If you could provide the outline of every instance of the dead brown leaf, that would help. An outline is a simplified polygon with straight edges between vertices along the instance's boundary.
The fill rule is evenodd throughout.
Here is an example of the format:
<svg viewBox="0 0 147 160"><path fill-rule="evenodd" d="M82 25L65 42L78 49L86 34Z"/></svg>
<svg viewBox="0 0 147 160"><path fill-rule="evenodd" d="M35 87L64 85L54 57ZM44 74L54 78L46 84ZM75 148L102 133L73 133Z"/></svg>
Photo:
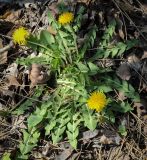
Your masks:
<svg viewBox="0 0 147 160"><path fill-rule="evenodd" d="M119 32L119 35L123 40L125 36L122 29L121 28L117 31Z"/></svg>
<svg viewBox="0 0 147 160"><path fill-rule="evenodd" d="M145 5L146 1L143 2L145 3L141 5L141 8L144 12L144 14L147 14L147 5L146 3Z"/></svg>
<svg viewBox="0 0 147 160"><path fill-rule="evenodd" d="M102 135L100 139L100 143L103 144L112 144L113 143L112 139L110 139L104 135Z"/></svg>
<svg viewBox="0 0 147 160"><path fill-rule="evenodd" d="M98 135L99 131L98 130L90 131L91 130L83 132L83 139L88 139L93 138Z"/></svg>
<svg viewBox="0 0 147 160"><path fill-rule="evenodd" d="M111 147L110 150L111 150L109 156L109 160L130 160L129 153L125 153L122 149L121 146L117 147L119 146L115 147Z"/></svg>
<svg viewBox="0 0 147 160"><path fill-rule="evenodd" d="M8 16L6 20L11 22L15 24L17 24L19 22L19 18L21 13L21 10L16 10L18 11L12 11L10 15Z"/></svg>
<svg viewBox="0 0 147 160"><path fill-rule="evenodd" d="M13 64L9 65L7 69L3 72L4 76L0 83L0 93L3 95L8 95L12 97L14 93L14 92L9 89L9 87L13 85L14 86L20 86L19 82L17 80L18 71L17 66L19 66L15 63L11 63Z"/></svg>
<svg viewBox="0 0 147 160"><path fill-rule="evenodd" d="M145 125L143 127L143 131L144 135L147 135L147 115L145 115L143 119L144 119L144 123ZM147 141L147 140L146 139L146 141Z"/></svg>
<svg viewBox="0 0 147 160"><path fill-rule="evenodd" d="M72 153L72 149L65 149L61 154L56 156L56 160L67 160L67 159Z"/></svg>
<svg viewBox="0 0 147 160"><path fill-rule="evenodd" d="M53 16L56 16L57 15L59 11L58 12L57 4L56 3L52 3L49 7L50 10Z"/></svg>
<svg viewBox="0 0 147 160"><path fill-rule="evenodd" d="M136 103L138 102L134 103L134 107L138 108L137 109L137 116L144 122L143 129L143 134L146 135L147 135L147 101L145 96L145 98L140 100L142 101L140 102Z"/></svg>
<svg viewBox="0 0 147 160"><path fill-rule="evenodd" d="M2 19L4 19L6 21L11 22L15 24L18 23L18 20L20 16L21 12L21 10L10 10L6 11L4 15L3 14Z"/></svg>
<svg viewBox="0 0 147 160"><path fill-rule="evenodd" d="M18 65L15 63L11 63L13 64L9 65L5 72L6 72L6 76L5 77L12 75L12 76L17 77L18 73L18 68L17 70Z"/></svg>
<svg viewBox="0 0 147 160"><path fill-rule="evenodd" d="M18 127L22 129L26 129L27 127L24 122L24 121L26 117L21 115L20 116L13 118L12 125L13 125L13 129L19 128Z"/></svg>
<svg viewBox="0 0 147 160"><path fill-rule="evenodd" d="M93 0L79 0L76 2L85 3L87 5Z"/></svg>
<svg viewBox="0 0 147 160"><path fill-rule="evenodd" d="M7 10L6 11L2 16L1 14L0 19L6 19L11 13L11 11Z"/></svg>
<svg viewBox="0 0 147 160"><path fill-rule="evenodd" d="M135 54L132 54L128 55L127 59L130 64L136 63L140 61L140 60Z"/></svg>
<svg viewBox="0 0 147 160"><path fill-rule="evenodd" d="M0 37L0 48L3 48L2 39Z"/></svg>
<svg viewBox="0 0 147 160"><path fill-rule="evenodd" d="M103 144L112 144L119 145L121 141L121 138L117 132L111 131L106 129L102 131L104 132L103 133L101 137L100 138L100 143Z"/></svg>
<svg viewBox="0 0 147 160"><path fill-rule="evenodd" d="M6 51L0 54L0 65L5 64L7 61L7 53L9 52Z"/></svg>
<svg viewBox="0 0 147 160"><path fill-rule="evenodd" d="M50 25L47 29L49 32L50 33L53 35L56 35L57 33L57 31L52 27Z"/></svg>
<svg viewBox="0 0 147 160"><path fill-rule="evenodd" d="M134 107L138 108L137 109L137 113L138 117L144 118L142 117L147 114L147 100L145 99L141 99L140 101L142 102L138 102L134 103Z"/></svg>
<svg viewBox="0 0 147 160"><path fill-rule="evenodd" d="M32 151L32 153L33 157L37 160L46 160L42 154L40 152L36 151Z"/></svg>
<svg viewBox="0 0 147 160"><path fill-rule="evenodd" d="M123 27L123 23L119 17L119 15L117 14L114 16L116 17L117 25L118 33L121 38L124 39L125 35L123 31L124 25Z"/></svg>
<svg viewBox="0 0 147 160"><path fill-rule="evenodd" d="M5 83L8 87L13 86L20 86L20 84L17 79L18 73L17 65L18 66L16 63L14 63L9 66L8 67L6 70L5 79L4 78L5 82Z"/></svg>
<svg viewBox="0 0 147 160"><path fill-rule="evenodd" d="M46 156L48 153L51 147L50 143L48 141L46 144L42 149L42 155Z"/></svg>
<svg viewBox="0 0 147 160"><path fill-rule="evenodd" d="M17 78L11 75L6 77L8 81L8 86L20 86L20 84L17 80Z"/></svg>
<svg viewBox="0 0 147 160"><path fill-rule="evenodd" d="M15 92L10 91L8 85L6 84L0 84L0 95L3 95L12 97L14 93Z"/></svg>
<svg viewBox="0 0 147 160"><path fill-rule="evenodd" d="M42 65L36 64L32 64L31 70L29 76L29 77L31 81L31 87L33 87L38 84L42 84L47 82L49 80L49 76L46 71L45 73L42 69Z"/></svg>
<svg viewBox="0 0 147 160"><path fill-rule="evenodd" d="M123 91L119 91L118 94L118 100L123 101L126 99L127 99L127 98L124 93Z"/></svg>
<svg viewBox="0 0 147 160"><path fill-rule="evenodd" d="M73 150L73 149L69 143L64 143L63 145L62 143L60 147L64 149L60 154L55 157L56 160L67 160L68 157L72 154Z"/></svg>
<svg viewBox="0 0 147 160"><path fill-rule="evenodd" d="M143 53L142 57L140 58L143 59L147 58L147 53L146 49Z"/></svg>
<svg viewBox="0 0 147 160"><path fill-rule="evenodd" d="M126 63L122 63L119 67L116 73L117 73L117 74L121 79L125 80L129 80L131 78L131 74L129 65Z"/></svg>
<svg viewBox="0 0 147 160"><path fill-rule="evenodd" d="M70 160L75 160L80 159L77 157L79 157L81 153L79 151L78 153L74 153L67 159Z"/></svg>
<svg viewBox="0 0 147 160"><path fill-rule="evenodd" d="M0 54L0 65L3 64L5 64L7 61L7 53L9 52L5 51L1 53ZM2 39L0 37L0 49L3 48Z"/></svg>

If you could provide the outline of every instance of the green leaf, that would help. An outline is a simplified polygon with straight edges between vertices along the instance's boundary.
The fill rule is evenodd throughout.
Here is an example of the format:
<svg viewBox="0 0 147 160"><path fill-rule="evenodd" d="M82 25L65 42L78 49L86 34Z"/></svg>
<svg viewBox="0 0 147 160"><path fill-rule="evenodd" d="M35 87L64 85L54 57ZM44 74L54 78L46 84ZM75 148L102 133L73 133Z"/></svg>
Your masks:
<svg viewBox="0 0 147 160"><path fill-rule="evenodd" d="M2 160L11 160L10 157L11 154L7 152L5 152L2 157Z"/></svg>
<svg viewBox="0 0 147 160"><path fill-rule="evenodd" d="M115 30L116 22L114 19L113 22L112 20L108 27L108 31L106 31L110 34L111 38Z"/></svg>
<svg viewBox="0 0 147 160"><path fill-rule="evenodd" d="M75 140L69 140L69 141L71 145L74 149L77 149L77 139L73 139Z"/></svg>
<svg viewBox="0 0 147 160"><path fill-rule="evenodd" d="M39 41L39 40L37 36L35 35L30 35L30 36L27 42L27 46L31 48L36 51L38 48L39 47L35 44L40 42ZM32 42L34 43L31 43Z"/></svg>
<svg viewBox="0 0 147 160"><path fill-rule="evenodd" d="M62 138L62 135L66 128L65 126L61 128L61 126L57 127L59 128L56 128L55 132L52 132L52 138L53 144L55 144L59 142Z"/></svg>
<svg viewBox="0 0 147 160"><path fill-rule="evenodd" d="M37 98L42 94L42 88L37 88L33 91L35 92L33 96L32 95L31 99L28 99L23 103L18 107L20 108L18 108L14 111L11 113L19 115L24 113L28 108L29 110L29 106L32 106L33 101L34 102L36 102Z"/></svg>
<svg viewBox="0 0 147 160"><path fill-rule="evenodd" d="M66 132L70 143L73 148L76 149L77 147L77 137L79 134L79 127L78 126L81 121L82 120L78 117L79 115L79 113L77 113L73 115L71 122L68 122L67 127L68 130Z"/></svg>
<svg viewBox="0 0 147 160"><path fill-rule="evenodd" d="M53 128L51 132L53 144L55 144L59 142L62 138L64 132L66 128L66 124L68 123L70 119L69 114L69 110L67 110L63 109L63 111L61 108L61 113L59 110L57 114L56 112L56 117L58 114L58 119L56 119L56 123L57 121L56 125L57 126Z"/></svg>
<svg viewBox="0 0 147 160"><path fill-rule="evenodd" d="M68 127L67 133L68 137L69 140L73 140L76 139L79 134L79 128L78 127L74 129L75 128L69 128L69 124L67 127Z"/></svg>
<svg viewBox="0 0 147 160"><path fill-rule="evenodd" d="M65 1L60 1L62 2L58 3L56 7L58 8L58 13L62 13L67 12L68 8L68 6L65 6L67 5L63 2Z"/></svg>
<svg viewBox="0 0 147 160"><path fill-rule="evenodd" d="M113 91L112 87L108 85L99 85L98 88L98 90L102 91L106 93L111 92L109 91Z"/></svg>
<svg viewBox="0 0 147 160"><path fill-rule="evenodd" d="M121 42L120 41L117 45L117 46L119 49L119 51L117 55L118 56L122 55L122 53L124 53L126 49L127 45Z"/></svg>
<svg viewBox="0 0 147 160"><path fill-rule="evenodd" d="M40 133L37 131L35 131L32 135L31 140L30 138L30 143L35 144L37 144L38 140L39 136L40 138Z"/></svg>
<svg viewBox="0 0 147 160"><path fill-rule="evenodd" d="M68 32L73 33L73 30L70 24L65 25L64 27Z"/></svg>
<svg viewBox="0 0 147 160"><path fill-rule="evenodd" d="M111 123L115 123L115 116L111 109L109 109L105 111L105 117L108 121L108 123L111 122Z"/></svg>
<svg viewBox="0 0 147 160"><path fill-rule="evenodd" d="M23 140L24 141L20 142L19 147L21 154L24 155L28 154L37 144L39 136L40 136L40 133L37 131L33 131L33 128L32 130L32 134L30 131L30 133L25 130L23 130Z"/></svg>
<svg viewBox="0 0 147 160"><path fill-rule="evenodd" d="M55 21L55 19L52 14L52 12L48 11L48 19L50 24L53 24L51 23Z"/></svg>
<svg viewBox="0 0 147 160"><path fill-rule="evenodd" d="M85 109L84 107L82 112L83 114L84 125L88 128L93 131L96 127L97 125L97 121L94 115L93 114L93 113L90 109L85 106Z"/></svg>
<svg viewBox="0 0 147 160"><path fill-rule="evenodd" d="M24 111L28 109L30 105L31 107L32 103L32 100L29 99L27 100L23 103L21 104L19 108L14 111L13 110L13 114L15 114L20 115L24 113Z"/></svg>
<svg viewBox="0 0 147 160"><path fill-rule="evenodd" d="M83 16L85 9L85 7L83 6L81 6L78 11L78 13L76 13L77 15L75 18L75 24L74 22L75 26L74 24L73 28L75 32L79 30L77 29L80 29L82 22Z"/></svg>
<svg viewBox="0 0 147 160"><path fill-rule="evenodd" d="M40 40L42 44L47 45L55 43L55 41L54 36L47 31L46 30L42 30L40 34Z"/></svg>
<svg viewBox="0 0 147 160"><path fill-rule="evenodd" d="M101 38L103 39L102 46L106 46L107 44L110 40L110 39L112 36L115 30L116 22L114 19L112 22L111 20L111 22L108 26L108 27L105 31L104 36Z"/></svg>
<svg viewBox="0 0 147 160"><path fill-rule="evenodd" d="M65 32L60 30L59 31L59 35L63 38L67 37L68 36L70 35Z"/></svg>
<svg viewBox="0 0 147 160"><path fill-rule="evenodd" d="M86 65L81 62L80 62L76 63L76 64L80 70L81 72L86 73L90 70L89 69Z"/></svg>
<svg viewBox="0 0 147 160"><path fill-rule="evenodd" d="M103 52L100 52L104 54L103 55L102 57L106 58L109 57L110 53L111 55L111 50L107 50Z"/></svg>
<svg viewBox="0 0 147 160"><path fill-rule="evenodd" d="M138 93L136 92L135 91L135 90L131 84L130 84L126 81L122 81L122 86L118 88L116 88L120 91L124 92L124 95L127 97L132 99L133 101L138 102L140 101L140 98Z"/></svg>
<svg viewBox="0 0 147 160"><path fill-rule="evenodd" d="M70 117L68 117L66 118L61 120L62 126L66 125L69 121L70 119Z"/></svg>
<svg viewBox="0 0 147 160"><path fill-rule="evenodd" d="M96 25L95 25L89 29L89 31L85 36L85 40L82 47L81 47L79 52L81 57L82 58L83 58L85 53L86 53L86 50L91 48L92 47L93 47L96 36L96 31L97 33L98 29Z"/></svg>
<svg viewBox="0 0 147 160"><path fill-rule="evenodd" d="M45 128L45 132L46 130L45 135L49 135L51 130L56 126L56 120L50 121L50 125L49 123Z"/></svg>
<svg viewBox="0 0 147 160"><path fill-rule="evenodd" d="M27 123L28 121L28 128L34 127L42 121L43 117L43 116L36 115L32 115L28 118Z"/></svg>
<svg viewBox="0 0 147 160"><path fill-rule="evenodd" d="M30 136L30 134L25 130L23 130L23 141L26 142L27 142Z"/></svg>
<svg viewBox="0 0 147 160"><path fill-rule="evenodd" d="M49 23L51 26L52 27L56 30L58 30L61 26L56 20L52 14L52 12L48 12L48 19Z"/></svg>
<svg viewBox="0 0 147 160"><path fill-rule="evenodd" d="M88 65L90 69L90 73L88 74L93 75L97 74L98 70L99 70L98 66L91 62L88 62Z"/></svg>
<svg viewBox="0 0 147 160"><path fill-rule="evenodd" d="M133 110L133 109L128 102L122 102L118 104L114 104L111 108L112 110L123 113L129 112Z"/></svg>
<svg viewBox="0 0 147 160"><path fill-rule="evenodd" d="M120 125L119 126L119 131L118 132L123 136L127 136L127 132L126 127L122 124Z"/></svg>
<svg viewBox="0 0 147 160"><path fill-rule="evenodd" d="M119 48L115 47L111 49L112 53L111 51L112 58L117 55L117 54L119 50Z"/></svg>
<svg viewBox="0 0 147 160"><path fill-rule="evenodd" d="M139 41L135 39L134 40L130 40L126 41L127 46L126 50L129 50L130 49L139 43Z"/></svg>
<svg viewBox="0 0 147 160"><path fill-rule="evenodd" d="M26 144L21 142L19 146L20 151L22 155L25 155L29 153L36 145L37 144Z"/></svg>
<svg viewBox="0 0 147 160"><path fill-rule="evenodd" d="M36 108L36 111L28 117L27 121L28 123L28 127L30 130L33 126L34 127L42 121L44 117L47 113L48 106L49 108L52 104L49 100L49 102L43 103L41 106L41 107Z"/></svg>
<svg viewBox="0 0 147 160"><path fill-rule="evenodd" d="M132 111L133 109L128 102L124 103L126 102L122 102L120 105L120 111L118 111L124 113Z"/></svg>

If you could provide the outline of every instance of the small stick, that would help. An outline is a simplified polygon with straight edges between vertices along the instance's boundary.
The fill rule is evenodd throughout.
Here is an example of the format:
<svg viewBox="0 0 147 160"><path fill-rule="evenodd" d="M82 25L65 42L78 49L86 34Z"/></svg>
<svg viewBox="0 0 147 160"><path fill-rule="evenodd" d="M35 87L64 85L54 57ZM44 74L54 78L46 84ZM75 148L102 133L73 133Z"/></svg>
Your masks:
<svg viewBox="0 0 147 160"><path fill-rule="evenodd" d="M2 48L0 48L0 54L8 50L13 46L13 42L11 41L9 44Z"/></svg>

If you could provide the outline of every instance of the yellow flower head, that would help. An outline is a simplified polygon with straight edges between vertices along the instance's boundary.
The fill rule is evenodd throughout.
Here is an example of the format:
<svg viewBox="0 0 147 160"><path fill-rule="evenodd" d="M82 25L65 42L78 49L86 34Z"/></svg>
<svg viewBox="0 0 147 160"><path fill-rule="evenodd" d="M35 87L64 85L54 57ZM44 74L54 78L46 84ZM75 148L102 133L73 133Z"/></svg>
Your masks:
<svg viewBox="0 0 147 160"><path fill-rule="evenodd" d="M94 109L98 112L102 111L103 109L107 104L107 100L105 94L102 92L93 92L87 101L87 104L90 109Z"/></svg>
<svg viewBox="0 0 147 160"><path fill-rule="evenodd" d="M73 21L74 17L73 13L69 12L64 12L66 13L61 14L58 19L58 22L63 25L64 25Z"/></svg>
<svg viewBox="0 0 147 160"><path fill-rule="evenodd" d="M19 27L21 28L16 29L13 34L12 37L13 40L15 44L24 45L26 45L27 42L26 39L27 38L29 37L29 32L23 27Z"/></svg>

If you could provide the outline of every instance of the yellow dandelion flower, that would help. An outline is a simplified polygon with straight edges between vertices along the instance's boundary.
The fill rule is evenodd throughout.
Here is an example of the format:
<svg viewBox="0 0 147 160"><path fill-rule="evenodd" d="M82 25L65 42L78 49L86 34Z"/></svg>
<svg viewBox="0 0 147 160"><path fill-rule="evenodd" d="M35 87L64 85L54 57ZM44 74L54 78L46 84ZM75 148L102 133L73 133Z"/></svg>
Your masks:
<svg viewBox="0 0 147 160"><path fill-rule="evenodd" d="M74 17L73 13L69 12L64 12L66 13L61 14L58 19L58 22L63 25L64 25L73 21Z"/></svg>
<svg viewBox="0 0 147 160"><path fill-rule="evenodd" d="M90 109L94 109L98 112L102 111L103 109L107 104L107 100L105 94L102 92L93 92L87 101L87 104Z"/></svg>
<svg viewBox="0 0 147 160"><path fill-rule="evenodd" d="M12 37L13 40L15 44L24 45L26 45L27 42L26 39L27 38L29 37L29 32L23 27L19 27L21 28L16 29L13 34Z"/></svg>

